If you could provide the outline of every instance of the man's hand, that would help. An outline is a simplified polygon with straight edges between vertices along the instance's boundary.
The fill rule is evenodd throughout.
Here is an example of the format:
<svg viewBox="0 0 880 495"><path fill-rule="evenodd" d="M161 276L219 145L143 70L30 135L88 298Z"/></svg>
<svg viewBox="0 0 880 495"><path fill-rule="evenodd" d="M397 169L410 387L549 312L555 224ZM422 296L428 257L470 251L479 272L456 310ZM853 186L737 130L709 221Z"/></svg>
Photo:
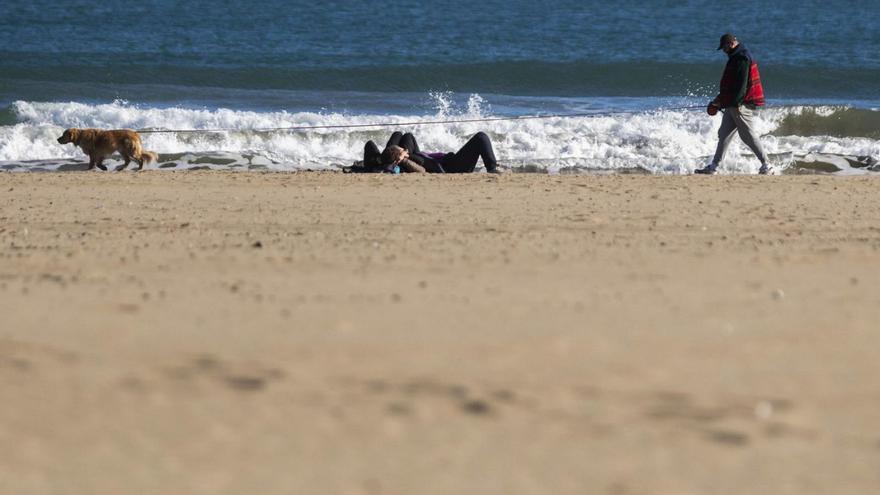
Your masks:
<svg viewBox="0 0 880 495"><path fill-rule="evenodd" d="M395 149L394 152L395 152L392 158L392 164L397 165L402 161L408 158L410 153L405 149Z"/></svg>
<svg viewBox="0 0 880 495"><path fill-rule="evenodd" d="M708 115L713 116L717 114L719 109L719 108L714 100L708 104L706 110Z"/></svg>

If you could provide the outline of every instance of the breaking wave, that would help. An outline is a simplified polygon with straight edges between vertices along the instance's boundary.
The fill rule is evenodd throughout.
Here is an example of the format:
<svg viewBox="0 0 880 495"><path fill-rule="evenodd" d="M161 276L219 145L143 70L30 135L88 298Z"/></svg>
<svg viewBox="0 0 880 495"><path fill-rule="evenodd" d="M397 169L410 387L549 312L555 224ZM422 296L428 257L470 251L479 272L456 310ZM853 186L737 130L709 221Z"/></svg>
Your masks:
<svg viewBox="0 0 880 495"><path fill-rule="evenodd" d="M78 170L84 168L84 153L70 145L59 145L56 139L66 127L127 128L142 130L215 130L219 132L143 133L144 148L158 152L161 160L147 168L187 169L198 168L255 170L337 170L360 158L366 140L375 140L381 147L392 130L412 130L425 150L454 151L472 134L485 130L493 140L499 161L517 171L549 173L582 173L587 172L676 174L687 173L707 163L714 151L721 114L711 118L698 108L603 111L589 116L461 122L465 120L503 118L493 114L491 102L472 94L466 103L456 103L448 94L432 94L435 109L422 115L391 115L209 109L144 107L120 101L104 104L17 101L0 112L0 171ZM790 106L773 106L759 112L756 127L773 164L785 173L863 173L880 170L880 113L875 109L862 109L845 106ZM723 167L724 173L754 173L759 163L737 139ZM280 128L334 126L328 129L274 130ZM376 123L382 126L345 128ZM430 124L437 120L452 121L444 124Z"/></svg>

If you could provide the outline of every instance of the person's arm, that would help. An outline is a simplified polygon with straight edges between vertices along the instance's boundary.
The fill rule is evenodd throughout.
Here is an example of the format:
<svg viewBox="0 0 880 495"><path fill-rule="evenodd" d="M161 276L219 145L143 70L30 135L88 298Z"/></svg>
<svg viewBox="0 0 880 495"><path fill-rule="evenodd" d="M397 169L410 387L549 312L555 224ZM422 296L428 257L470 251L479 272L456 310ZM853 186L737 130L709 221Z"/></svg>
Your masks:
<svg viewBox="0 0 880 495"><path fill-rule="evenodd" d="M745 57L738 57L736 68L736 85L734 86L737 90L734 101L737 106L741 106L747 93L748 87L750 67L751 64L749 59Z"/></svg>
<svg viewBox="0 0 880 495"><path fill-rule="evenodd" d="M427 171L424 167L409 159L402 159L399 164L401 168L404 172L411 173L424 173Z"/></svg>

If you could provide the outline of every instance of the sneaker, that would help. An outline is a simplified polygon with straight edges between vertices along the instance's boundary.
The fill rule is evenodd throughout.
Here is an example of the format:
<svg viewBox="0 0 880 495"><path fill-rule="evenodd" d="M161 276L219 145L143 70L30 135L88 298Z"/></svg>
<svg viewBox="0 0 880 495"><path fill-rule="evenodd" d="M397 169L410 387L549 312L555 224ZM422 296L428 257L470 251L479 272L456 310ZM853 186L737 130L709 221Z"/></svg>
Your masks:
<svg viewBox="0 0 880 495"><path fill-rule="evenodd" d="M486 168L486 172L490 174L505 174L507 170L505 170L499 166L497 166L491 169Z"/></svg>
<svg viewBox="0 0 880 495"><path fill-rule="evenodd" d="M716 173L717 165L712 162L704 167L699 169L694 170L694 174L712 175Z"/></svg>
<svg viewBox="0 0 880 495"><path fill-rule="evenodd" d="M763 175L768 175L772 172L772 168L766 164L762 164L758 172L758 174Z"/></svg>

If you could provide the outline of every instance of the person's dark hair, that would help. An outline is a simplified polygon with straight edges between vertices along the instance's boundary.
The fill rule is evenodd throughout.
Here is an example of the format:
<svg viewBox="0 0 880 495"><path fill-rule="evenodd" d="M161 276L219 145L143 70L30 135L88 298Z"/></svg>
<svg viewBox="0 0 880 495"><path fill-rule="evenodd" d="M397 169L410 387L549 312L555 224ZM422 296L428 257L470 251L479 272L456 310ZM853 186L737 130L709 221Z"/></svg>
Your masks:
<svg viewBox="0 0 880 495"><path fill-rule="evenodd" d="M404 149L396 145L386 146L381 155L381 163L384 165L389 165L395 161L395 156Z"/></svg>

